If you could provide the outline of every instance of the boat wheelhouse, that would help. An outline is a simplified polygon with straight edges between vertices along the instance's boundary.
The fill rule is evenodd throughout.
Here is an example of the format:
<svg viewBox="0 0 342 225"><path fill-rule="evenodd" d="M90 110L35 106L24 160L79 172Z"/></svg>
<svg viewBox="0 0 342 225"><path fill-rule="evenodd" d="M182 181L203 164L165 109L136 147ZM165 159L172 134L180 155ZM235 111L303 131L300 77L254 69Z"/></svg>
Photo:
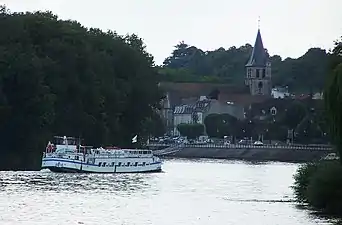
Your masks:
<svg viewBox="0 0 342 225"><path fill-rule="evenodd" d="M91 146L82 146L79 140L71 137L60 137L56 136L54 142L54 143L49 142L43 155L41 169L49 169L55 172L81 172L88 173L86 172L101 173L126 173L149 172L156 172L161 171L162 162L158 157L154 156L151 150L139 149L124 149L116 147L98 148L94 148Z"/></svg>

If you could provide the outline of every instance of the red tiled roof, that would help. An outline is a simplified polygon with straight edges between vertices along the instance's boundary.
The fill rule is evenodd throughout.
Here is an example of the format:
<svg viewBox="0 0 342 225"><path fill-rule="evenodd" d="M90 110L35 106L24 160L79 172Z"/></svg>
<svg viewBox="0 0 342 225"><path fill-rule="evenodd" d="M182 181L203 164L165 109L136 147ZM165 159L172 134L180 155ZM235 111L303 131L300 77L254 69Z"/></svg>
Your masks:
<svg viewBox="0 0 342 225"><path fill-rule="evenodd" d="M181 99L189 99L194 97L198 98L201 96L208 96L211 91L218 89L220 93L218 101L227 103L228 102L232 102L239 105L246 106L250 105L250 104L262 102L270 98L265 96L251 96L248 91L248 89L234 86L228 84L210 83L181 83L165 82L161 82L159 85L163 90L169 93L171 104L173 106L181 104Z"/></svg>

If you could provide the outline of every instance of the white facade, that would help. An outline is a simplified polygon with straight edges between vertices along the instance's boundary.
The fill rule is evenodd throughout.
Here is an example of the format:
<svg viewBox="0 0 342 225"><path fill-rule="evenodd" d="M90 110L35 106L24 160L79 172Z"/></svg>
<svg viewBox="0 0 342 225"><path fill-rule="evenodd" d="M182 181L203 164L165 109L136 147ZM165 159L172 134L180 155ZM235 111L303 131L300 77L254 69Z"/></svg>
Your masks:
<svg viewBox="0 0 342 225"><path fill-rule="evenodd" d="M318 92L314 94L312 98L313 99L319 100L323 100L324 98L323 97L323 93L320 93Z"/></svg>
<svg viewBox="0 0 342 225"><path fill-rule="evenodd" d="M290 96L290 94L286 89L282 88L274 88L273 87L272 92L271 94L273 98L279 99L283 99Z"/></svg>
<svg viewBox="0 0 342 225"><path fill-rule="evenodd" d="M197 119L198 117L197 123L201 124L205 124L204 123L203 113L201 112L197 112Z"/></svg>
<svg viewBox="0 0 342 225"><path fill-rule="evenodd" d="M174 121L173 119L174 125L174 135L178 136L179 134L180 136L179 130L178 132L177 126L180 124L185 123L187 124L192 123L192 114L174 114Z"/></svg>

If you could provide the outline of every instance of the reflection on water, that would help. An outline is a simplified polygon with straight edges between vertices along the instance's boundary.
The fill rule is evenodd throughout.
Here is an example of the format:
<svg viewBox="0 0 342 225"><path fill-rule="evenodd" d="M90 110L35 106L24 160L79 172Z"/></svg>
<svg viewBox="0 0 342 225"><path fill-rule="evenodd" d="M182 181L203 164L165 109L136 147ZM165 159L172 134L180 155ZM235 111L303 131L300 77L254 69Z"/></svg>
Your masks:
<svg viewBox="0 0 342 225"><path fill-rule="evenodd" d="M43 191L66 192L83 193L96 192L100 190L103 192L114 193L124 195L128 195L135 192L143 191L150 186L148 180L153 178L153 176L144 174L72 174L54 173L47 171L40 172L2 172L0 180L1 189L7 193L19 191L34 191L38 192Z"/></svg>
<svg viewBox="0 0 342 225"><path fill-rule="evenodd" d="M293 200L293 195L290 187L293 181L293 175L299 164L273 163L249 163L238 161L214 160L167 160L164 165L164 173L144 174L60 174L43 171L37 172L0 172L0 225L15 224L69 224L159 224L165 225L184 224L245 224L262 225L331 224L328 219L323 219L302 208L298 208Z"/></svg>

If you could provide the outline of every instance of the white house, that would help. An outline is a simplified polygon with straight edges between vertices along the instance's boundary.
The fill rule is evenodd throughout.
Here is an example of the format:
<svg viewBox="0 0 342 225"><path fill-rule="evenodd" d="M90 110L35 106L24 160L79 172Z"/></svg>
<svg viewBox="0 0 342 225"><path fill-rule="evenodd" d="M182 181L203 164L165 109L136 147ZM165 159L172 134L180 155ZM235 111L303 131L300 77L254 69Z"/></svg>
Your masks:
<svg viewBox="0 0 342 225"><path fill-rule="evenodd" d="M174 120L173 118L174 125L174 129L173 134L177 136L179 135L179 131L177 129L177 125L181 124L182 123L192 123L193 119L193 114L194 110L192 106L187 105L183 105L181 106L176 106L174 112Z"/></svg>
<svg viewBox="0 0 342 225"><path fill-rule="evenodd" d="M287 88L277 87L276 88L272 88L271 94L273 98L282 99L290 96L290 93L289 93Z"/></svg>

